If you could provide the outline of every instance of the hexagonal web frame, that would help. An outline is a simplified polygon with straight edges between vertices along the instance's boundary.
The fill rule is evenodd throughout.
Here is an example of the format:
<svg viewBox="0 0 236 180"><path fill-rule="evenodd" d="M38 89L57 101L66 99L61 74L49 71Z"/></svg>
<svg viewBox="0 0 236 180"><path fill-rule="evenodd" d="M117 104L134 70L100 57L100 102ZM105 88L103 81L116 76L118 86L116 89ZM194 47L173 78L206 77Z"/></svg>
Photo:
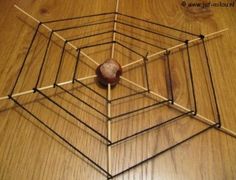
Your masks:
<svg viewBox="0 0 236 180"><path fill-rule="evenodd" d="M24 11L17 6L15 7L38 23L37 27L30 44L20 70L17 76L13 87L10 94L7 96L1 97L0 100L9 99L15 102L21 108L28 113L55 135L80 154L110 179L118 176L148 161L177 146L210 129L215 128L234 137L236 137L235 133L223 127L221 123L217 101L208 57L205 44L205 38L224 32L226 29L206 35L199 35L189 32L174 28L154 22L127 15L126 14L118 13L118 0L117 2L116 11L112 12L90 15L63 19L59 19L45 22L41 22ZM95 60L82 51L83 49L107 44L112 42L111 58L114 57L114 48L116 44L121 46L141 56L141 58L128 64L122 66L122 68L128 67L140 62L143 62L145 73L146 88L122 76L121 79L143 90L139 92L114 99L111 99L111 87L109 83L107 90L108 97L103 96L82 82L84 80L96 77L96 75L89 76L84 78L76 79L78 62L81 54L96 65L100 65ZM208 125L206 128L177 143L146 159L114 175L111 174L111 156L110 152L113 145L120 143L154 129L165 124L185 116L190 116ZM41 94L46 99L57 106L99 136L106 141L108 156L107 169L103 168L97 163L77 148L45 123L18 101L14 98L16 97L29 94L35 92ZM152 107L161 105L163 104L167 104L171 107L176 109L182 112L182 114L150 127L130 135L124 138L112 142L111 137L111 121L116 118L130 114ZM195 95L191 61L189 49L189 45L199 41L202 43L204 48L204 53L206 58L207 68L209 72L210 85L212 90L213 96L211 100L215 107L215 116L217 117L215 121L210 120L197 113L197 108ZM187 109L174 101L171 76L171 69L169 63L169 57L170 51L181 47L185 47L187 50L190 82L192 91L193 109ZM170 39L174 39L181 42L180 44L166 49L167 48L158 47L163 50L153 54L144 56L116 40L116 34L118 34L140 41L138 38L124 34L116 30L116 24L120 23L133 28L141 29ZM78 118L71 112L53 100L42 91L53 88L59 88L70 95L107 118L108 133L107 137L95 129ZM50 33L47 44L46 49L35 86L32 90L18 93L14 93L15 88L22 73L25 63L40 27L42 26L47 29ZM149 84L148 72L146 62L151 60L148 58L165 54L167 61L168 80L170 84L169 94L169 98L164 97L150 89ZM54 84L49 86L41 87L37 87L41 76L50 42L53 34L65 42L61 53L60 61ZM111 117L111 103L114 101L143 93L147 93L157 97L162 100L151 105ZM67 90L63 88L64 85L76 82L79 83L84 87L106 100L108 109L108 113L104 114L85 101L74 95ZM113 30L68 40L65 39L60 35L57 32L80 27L97 25L103 23L114 23L114 28ZM183 41L167 35L151 31L147 29L138 27L134 25L121 22L117 20L117 15L124 17L134 19L141 22L145 22L153 25L162 27L172 31L176 31L193 36L195 39ZM77 58L74 70L73 77L70 81L58 83L58 77L66 45L70 46L77 51ZM81 19L99 16L105 16L107 15L114 15L114 20L100 23L85 24L81 26L63 28L54 30L48 27L47 24L56 22L67 21L77 19ZM98 44L95 44L78 48L71 43L72 41L85 38L102 35L108 33L112 33L113 37L112 41ZM156 47L156 45L143 41L145 43Z"/></svg>

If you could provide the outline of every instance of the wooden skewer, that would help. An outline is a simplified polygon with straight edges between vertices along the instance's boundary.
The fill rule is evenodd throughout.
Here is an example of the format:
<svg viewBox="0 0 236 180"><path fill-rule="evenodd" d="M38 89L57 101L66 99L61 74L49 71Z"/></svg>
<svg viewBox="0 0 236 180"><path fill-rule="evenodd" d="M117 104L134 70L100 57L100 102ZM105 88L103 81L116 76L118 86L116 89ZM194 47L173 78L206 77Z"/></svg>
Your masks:
<svg viewBox="0 0 236 180"><path fill-rule="evenodd" d="M87 58L92 62L98 66L100 64L97 62L89 56L82 51L80 51L81 54Z"/></svg>
<svg viewBox="0 0 236 180"><path fill-rule="evenodd" d="M108 101L107 106L108 110L107 108L108 114L108 118L112 117L111 116L111 101L110 103L111 97L111 86L112 85L108 84L108 92L107 90L108 94ZM108 160L107 164L108 162L107 166L107 170L110 174L111 172L111 148L112 147L108 146L108 153L107 162ZM109 119L107 123L108 127L108 140L112 141L111 140L111 122Z"/></svg>
<svg viewBox="0 0 236 180"><path fill-rule="evenodd" d="M111 58L115 58L114 57L115 43L112 44ZM115 16L114 21L115 19L113 30L116 31L116 29L117 23L116 23L118 15L116 13ZM115 12L118 12L119 6L119 0L117 0L116 3L116 8ZM116 34L117 33L113 32L113 41L115 41Z"/></svg>
<svg viewBox="0 0 236 180"><path fill-rule="evenodd" d="M24 14L28 16L38 23L40 23L40 21L29 14L18 6L16 5L14 5L14 7ZM95 60L90 57L85 53L81 51L80 52L81 54L87 58L92 62L97 65L99 65L99 63L95 61ZM57 37L65 42L67 40L64 38L56 32L53 32L54 35L57 36ZM42 23L42 26L48 30L48 31L52 32L53 30L49 27L46 25ZM77 47L71 43L69 42L66 43L71 46L73 49L77 50Z"/></svg>
<svg viewBox="0 0 236 180"><path fill-rule="evenodd" d="M111 99L111 86L112 85L108 84L108 115L109 119L111 116L111 112L110 107L111 103L109 102Z"/></svg>
<svg viewBox="0 0 236 180"><path fill-rule="evenodd" d="M20 11L24 14L28 16L34 20L35 21L39 23L40 23L40 21L29 14L25 11L15 4L14 7Z"/></svg>
<svg viewBox="0 0 236 180"><path fill-rule="evenodd" d="M111 101L110 103L111 97L111 86L112 85L108 84L108 102L107 106L108 105L107 109L108 111L108 117L109 119L111 116ZM107 164L107 170L111 175L111 146L108 146ZM108 138L111 142L111 121L108 119ZM112 43L111 58L114 58L115 47L115 43ZM118 16L116 13L115 16L114 21L115 19L113 30L116 31L116 21L118 17ZM116 0L116 8L115 12L118 12L119 6L119 0ZM116 34L114 31L113 33L113 40L114 42L116 38Z"/></svg>
<svg viewBox="0 0 236 180"><path fill-rule="evenodd" d="M215 122L199 114L195 115L194 117L204 123L211 125L215 124ZM175 104L170 104L172 107L176 108L182 112L186 113L187 112L191 111L191 110L175 102L173 103ZM220 129L219 127L219 130L236 138L236 133L230 130L223 126L222 125ZM136 83L128 79L123 77L124 76L120 76L120 78L128 82L141 89L146 90L148 89L144 87L139 85ZM163 100L168 100L168 99L155 92L151 91L150 92L151 94Z"/></svg>
<svg viewBox="0 0 236 180"><path fill-rule="evenodd" d="M224 32L229 30L230 29L226 28L221 30L205 35L205 38L207 38L211 37L215 35L217 35ZM126 68L133 65L137 63L143 62L143 58L142 58L140 59L139 59L135 61L128 64L122 66L122 68ZM168 48L167 47L167 51L170 51L178 48L183 47L186 45L185 43L181 43L177 45L172 47ZM161 50L163 51L160 51L156 53L152 54L146 57L149 59L158 55L160 55L166 53L166 51L166 50ZM201 37L190 40L189 41L190 44L194 43L202 39L200 38Z"/></svg>
<svg viewBox="0 0 236 180"><path fill-rule="evenodd" d="M229 28L227 28L211 33L205 35L205 38L208 38L212 36L217 35L229 30ZM189 43L193 43L199 40L201 40L201 38L195 38L197 39L189 40Z"/></svg>
<svg viewBox="0 0 236 180"><path fill-rule="evenodd" d="M145 91L149 90L148 89L142 86L141 86L138 84L122 76L120 76L121 79L131 84L132 84L137 87ZM154 95L155 96L160 98L164 100L169 100L165 98L165 97L158 94L152 91L149 91L149 93Z"/></svg>
<svg viewBox="0 0 236 180"><path fill-rule="evenodd" d="M221 126L220 129L221 131L227 134L231 135L231 136L236 138L236 133L232 131L227 128L226 128L223 126Z"/></svg>
<svg viewBox="0 0 236 180"><path fill-rule="evenodd" d="M140 88L141 89L146 91L148 89L144 87L139 85L136 83L122 76L120 76L120 80L121 79L129 83L134 85L135 86Z"/></svg>
<svg viewBox="0 0 236 180"><path fill-rule="evenodd" d="M27 90L29 91L26 91L18 93L13 94L12 97L16 97L24 95L33 93L35 91L31 90ZM89 76L77 79L79 81L87 80L88 79L95 78L96 76L97 75L92 75L90 76ZM40 90L44 90L49 89L54 87L54 85L48 85L50 86L46 86L38 88ZM59 86L61 86L72 83L72 80L64 82L63 82L56 84ZM0 97L0 101L3 100L5 100L9 98L8 96L2 96L4 97Z"/></svg>
<svg viewBox="0 0 236 180"><path fill-rule="evenodd" d="M168 100L168 99L161 95L154 92L155 91L150 91L150 95L151 94L155 96L158 97L163 100Z"/></svg>

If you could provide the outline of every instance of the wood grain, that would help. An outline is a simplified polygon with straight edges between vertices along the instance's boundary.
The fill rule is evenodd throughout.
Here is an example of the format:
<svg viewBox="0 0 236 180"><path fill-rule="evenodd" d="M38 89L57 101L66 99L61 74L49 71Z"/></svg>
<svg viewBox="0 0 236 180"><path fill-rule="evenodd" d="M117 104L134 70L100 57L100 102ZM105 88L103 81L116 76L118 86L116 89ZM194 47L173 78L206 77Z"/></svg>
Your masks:
<svg viewBox="0 0 236 180"><path fill-rule="evenodd" d="M10 101L6 100L0 102L0 179L6 180L21 179L59 179L104 180L107 178L83 158L43 127L32 117ZM138 0L119 0L119 12L151 20L195 33L211 33L224 28L229 28L229 32L206 42L223 125L232 131L236 131L236 112L234 108L236 104L235 94L236 90L235 73L236 63L234 59L236 44L236 20L235 7L229 8L222 7L200 8L193 8L183 7L180 0L157 1L153 0L144 1ZM15 3L27 12L42 21L98 13L116 11L116 0L61 1L63 0L23 1L10 0L0 2L0 58L0 92L1 96L8 95L13 85L15 77L19 69L36 26L36 22L22 14L13 7ZM212 129L201 135L126 173L113 179L121 180L196 179L236 179L236 139L216 130ZM111 152L111 173L115 174L203 129L206 125L192 118L186 117L112 147ZM36 93L16 98L21 103L90 157L106 169L107 165L107 147L102 139L40 95ZM157 108L152 108L142 112L114 119L111 124L111 139L115 141L180 114L177 110L164 105ZM190 48L192 62L194 67L193 74L197 98L198 112L210 119L214 119L214 110L211 106L210 100L212 95L208 85L209 81L206 77L206 72L203 65L205 59L202 45L195 45ZM57 88L43 91L51 98L65 107L88 124L106 136L108 134L106 118L61 90ZM170 64L172 71L174 94L175 101L192 109L191 90L189 83L186 49L180 49L170 55ZM42 27L38 35L31 51L21 78L15 92L33 89L49 35L48 30ZM166 58L158 55L153 61L147 64L150 83L150 88L168 98L168 81L166 73ZM63 43L58 37L53 36L45 66L39 86L53 85ZM111 104L111 117L154 103L159 99L154 96L138 95L131 98L116 101ZM66 89L103 112L107 113L106 102L101 98L79 84L65 85ZM118 31L147 40L157 45L168 47L178 44L178 42L118 24L116 26ZM59 78L59 82L71 80L75 64L76 52L67 45ZM67 39L113 29L113 23L81 29L58 33ZM123 70L123 76L145 87L146 83L143 65L141 63ZM115 39L121 42L144 55L148 52L153 53L161 50L116 34ZM85 53L100 63L110 57L112 44L100 47L85 49ZM116 44L114 50L114 58L124 65L141 57ZM111 89L111 99L119 97L142 90L122 80L119 86ZM82 56L79 65L78 78L93 75L96 66ZM112 34L108 34L97 37L73 42L76 47L112 40ZM173 32L165 29L118 16L119 21L132 23L137 25L169 34ZM112 19L113 15L105 18L93 18L89 20L70 21L69 26L86 23ZM106 97L108 91L94 83L94 78L84 82ZM51 28L68 27L68 23L49 24ZM177 32L172 35L181 39L193 38Z"/></svg>

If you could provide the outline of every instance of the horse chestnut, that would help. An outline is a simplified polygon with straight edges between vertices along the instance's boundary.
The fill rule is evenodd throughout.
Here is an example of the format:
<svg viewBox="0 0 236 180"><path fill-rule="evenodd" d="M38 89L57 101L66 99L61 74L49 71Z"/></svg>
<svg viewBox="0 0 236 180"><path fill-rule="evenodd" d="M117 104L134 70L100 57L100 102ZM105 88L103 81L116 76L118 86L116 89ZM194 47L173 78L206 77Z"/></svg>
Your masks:
<svg viewBox="0 0 236 180"><path fill-rule="evenodd" d="M107 86L109 83L111 86L115 86L118 83L120 79L120 75L122 74L122 69L119 63L114 59L108 59L103 63L101 64L97 67L96 72L98 82L104 86Z"/></svg>

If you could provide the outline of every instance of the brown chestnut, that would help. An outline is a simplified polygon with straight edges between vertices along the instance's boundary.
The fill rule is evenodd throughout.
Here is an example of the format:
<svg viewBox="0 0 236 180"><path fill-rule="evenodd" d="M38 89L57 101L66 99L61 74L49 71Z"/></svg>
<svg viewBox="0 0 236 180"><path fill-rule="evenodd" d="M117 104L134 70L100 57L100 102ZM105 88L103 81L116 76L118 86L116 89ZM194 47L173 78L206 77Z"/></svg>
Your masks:
<svg viewBox="0 0 236 180"><path fill-rule="evenodd" d="M122 69L119 63L114 59L108 59L103 63L101 64L97 67L96 72L98 82L104 86L107 86L109 83L111 86L115 86L118 83L120 79L120 75L122 74Z"/></svg>

